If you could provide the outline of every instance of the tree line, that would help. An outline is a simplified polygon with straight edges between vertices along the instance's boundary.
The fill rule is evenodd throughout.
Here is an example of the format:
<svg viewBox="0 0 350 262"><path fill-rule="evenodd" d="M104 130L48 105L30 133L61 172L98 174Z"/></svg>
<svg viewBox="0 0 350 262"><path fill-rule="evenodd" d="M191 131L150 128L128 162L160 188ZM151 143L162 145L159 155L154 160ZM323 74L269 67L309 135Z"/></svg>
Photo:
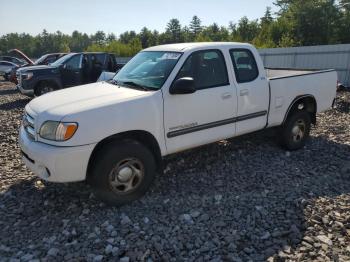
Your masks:
<svg viewBox="0 0 350 262"><path fill-rule="evenodd" d="M54 33L49 33L45 30L36 36L24 33L20 34L16 33L7 34L0 37L0 53L6 53L9 49L16 48L21 50L31 57L38 57L45 53L60 52L103 51L112 52L119 56L132 56L140 50L147 47L162 44L188 42L227 41L248 42L260 48L286 47L350 43L350 0L277 0L273 3L278 9L277 13L272 13L271 8L267 7L264 16L255 20L250 20L246 17L241 18L237 23L231 22L226 26L221 26L216 23L206 26L202 25L201 19L195 15L188 25L182 26L179 20L174 18L168 22L164 31L151 30L146 27L142 28L140 32L127 31L117 36L113 33L109 34L99 31L91 35L75 31L70 35L58 31Z"/></svg>

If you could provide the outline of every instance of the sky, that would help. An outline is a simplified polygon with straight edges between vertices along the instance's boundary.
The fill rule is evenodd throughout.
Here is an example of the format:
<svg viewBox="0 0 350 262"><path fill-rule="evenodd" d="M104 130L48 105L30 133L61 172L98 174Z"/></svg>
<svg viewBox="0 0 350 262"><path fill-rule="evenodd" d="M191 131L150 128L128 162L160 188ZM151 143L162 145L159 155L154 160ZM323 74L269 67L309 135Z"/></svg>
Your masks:
<svg viewBox="0 0 350 262"><path fill-rule="evenodd" d="M12 32L22 33L23 32L35 35L41 32L44 28L49 32L59 31L70 34L75 30L86 33L92 34L99 30L103 30L106 33L113 33L118 35L126 31L134 30L138 32L145 26L152 30L156 30L163 32L168 21L172 18L179 18L181 25L188 25L193 16L196 15L202 20L202 25L208 25L215 22L221 25L227 26L230 21L237 22L241 17L246 16L250 19L256 19L262 17L268 5L275 10L273 4L274 0L162 0L94 0L6 0L1 2L0 15L0 36Z"/></svg>

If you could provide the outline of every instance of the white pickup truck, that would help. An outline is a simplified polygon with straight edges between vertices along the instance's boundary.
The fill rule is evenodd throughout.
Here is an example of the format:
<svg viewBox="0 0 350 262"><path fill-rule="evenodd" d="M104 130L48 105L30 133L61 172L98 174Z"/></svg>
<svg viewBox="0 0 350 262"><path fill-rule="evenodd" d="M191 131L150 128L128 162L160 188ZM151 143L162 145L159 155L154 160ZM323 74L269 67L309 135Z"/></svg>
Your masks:
<svg viewBox="0 0 350 262"><path fill-rule="evenodd" d="M163 173L162 157L174 153L224 139L272 127L280 127L280 139L288 150L302 149L309 134L311 123L316 124L316 114L330 108L336 96L337 75L334 70L318 71L266 70L257 51L252 45L237 43L184 43L151 47L140 52L119 71L111 81L90 84L53 92L34 99L26 106L19 141L24 161L28 168L44 180L55 182L70 182L87 180L95 189L97 195L105 201L117 205L125 204L138 198L146 192L158 173Z"/></svg>

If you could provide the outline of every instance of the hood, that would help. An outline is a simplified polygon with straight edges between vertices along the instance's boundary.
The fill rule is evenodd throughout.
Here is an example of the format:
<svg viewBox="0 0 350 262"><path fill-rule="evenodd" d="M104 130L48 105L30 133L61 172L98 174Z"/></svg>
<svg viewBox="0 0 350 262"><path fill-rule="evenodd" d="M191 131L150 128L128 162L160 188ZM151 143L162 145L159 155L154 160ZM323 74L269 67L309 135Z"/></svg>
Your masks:
<svg viewBox="0 0 350 262"><path fill-rule="evenodd" d="M38 65L34 66L26 66L19 69L18 70L18 71L23 73L24 72L30 71L47 70L56 69L57 67L45 65Z"/></svg>
<svg viewBox="0 0 350 262"><path fill-rule="evenodd" d="M20 50L16 49L12 49L7 52L10 54L12 54L13 53L17 55L26 61L29 65L33 65L34 63L31 59L22 52Z"/></svg>
<svg viewBox="0 0 350 262"><path fill-rule="evenodd" d="M121 87L105 82L99 82L86 85L69 88L46 94L34 99L27 105L30 111L34 111L35 115L40 115L44 113L48 114L51 120L61 120L64 116L88 110L91 110L95 108L130 100L140 96L147 96L154 92L144 91Z"/></svg>

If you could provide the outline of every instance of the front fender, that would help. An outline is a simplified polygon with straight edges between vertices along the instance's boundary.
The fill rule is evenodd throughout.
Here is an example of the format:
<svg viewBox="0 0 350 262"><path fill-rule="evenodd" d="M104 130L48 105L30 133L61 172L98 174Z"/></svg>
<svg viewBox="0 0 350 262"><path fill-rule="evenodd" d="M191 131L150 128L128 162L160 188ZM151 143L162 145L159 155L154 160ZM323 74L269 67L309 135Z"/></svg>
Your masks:
<svg viewBox="0 0 350 262"><path fill-rule="evenodd" d="M156 92L150 92L149 94L113 104L109 104L103 105L79 112L79 111L65 116L60 120L64 122L77 122L79 126L77 131L71 139L65 142L60 142L56 145L65 146L75 146L98 143L108 137L130 131L138 130L147 132L154 136L158 143L162 154L166 153L163 125L163 116L162 95L160 90Z"/></svg>

